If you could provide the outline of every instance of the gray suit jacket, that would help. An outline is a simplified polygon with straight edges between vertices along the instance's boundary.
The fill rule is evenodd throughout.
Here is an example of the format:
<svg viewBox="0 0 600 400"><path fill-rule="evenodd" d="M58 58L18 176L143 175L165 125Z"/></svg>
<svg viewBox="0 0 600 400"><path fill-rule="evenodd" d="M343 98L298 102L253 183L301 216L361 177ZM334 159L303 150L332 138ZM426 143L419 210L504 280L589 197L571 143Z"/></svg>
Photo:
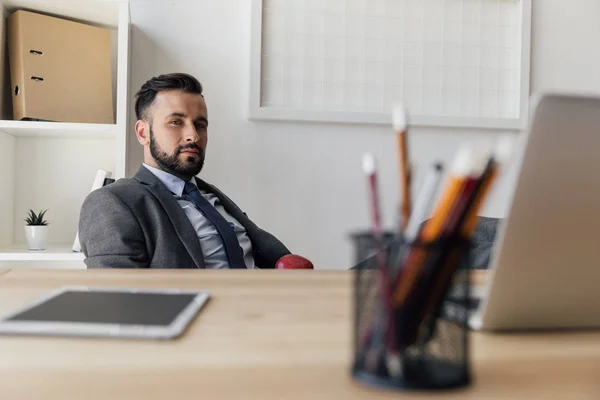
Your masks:
<svg viewBox="0 0 600 400"><path fill-rule="evenodd" d="M132 179L120 179L113 183L90 193L85 200L81 209L79 227L79 237L87 268L204 268L204 259L197 234L182 208L174 197L156 176L142 166ZM274 268L278 259L291 252L272 235L256 226L239 207L214 186L195 178L199 188L212 192L219 198L226 211L239 221L246 229L252 244L256 266L260 268Z"/></svg>

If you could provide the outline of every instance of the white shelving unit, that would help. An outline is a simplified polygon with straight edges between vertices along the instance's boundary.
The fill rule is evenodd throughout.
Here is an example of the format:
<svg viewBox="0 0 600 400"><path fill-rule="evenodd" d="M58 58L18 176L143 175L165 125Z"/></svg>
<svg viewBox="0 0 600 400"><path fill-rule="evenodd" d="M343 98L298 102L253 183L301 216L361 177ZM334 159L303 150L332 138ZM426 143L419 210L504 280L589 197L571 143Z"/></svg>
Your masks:
<svg viewBox="0 0 600 400"><path fill-rule="evenodd" d="M49 122L25 121L0 120L0 132L17 137L61 138L80 138L83 134L87 138L110 139L115 139L117 132L117 126L113 124L96 124Z"/></svg>
<svg viewBox="0 0 600 400"><path fill-rule="evenodd" d="M111 171L116 179L124 177L127 170L127 138L129 98L130 17L129 0L0 0L0 39L6 43L6 17L19 8L107 28L112 32L113 95L115 118L115 124L95 124L60 122L13 121L10 92L11 88L7 56L4 45L0 51L0 60L4 67L0 69L0 267L26 267L30 261L34 267L83 268L84 254L71 251L76 234L81 204L90 191L96 171L102 169ZM23 219L29 209L48 209L47 218L50 224L49 247L43 251L28 251L25 243Z"/></svg>
<svg viewBox="0 0 600 400"><path fill-rule="evenodd" d="M54 245L55 246L49 246L46 250L40 251L29 251L26 245L13 245L2 248L2 259L5 261L83 261L84 257L83 253L73 252L70 247L66 245L62 247Z"/></svg>

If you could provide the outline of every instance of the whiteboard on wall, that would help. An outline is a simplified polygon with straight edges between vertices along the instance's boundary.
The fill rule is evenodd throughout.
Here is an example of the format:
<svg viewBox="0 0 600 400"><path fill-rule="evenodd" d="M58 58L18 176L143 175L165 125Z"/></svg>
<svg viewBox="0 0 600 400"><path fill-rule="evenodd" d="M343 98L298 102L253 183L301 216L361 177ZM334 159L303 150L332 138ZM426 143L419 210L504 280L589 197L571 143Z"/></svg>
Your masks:
<svg viewBox="0 0 600 400"><path fill-rule="evenodd" d="M531 0L252 0L250 119L262 119L390 124L393 103L402 102L407 107L412 125L507 129L521 129L526 125L528 114L531 26Z"/></svg>

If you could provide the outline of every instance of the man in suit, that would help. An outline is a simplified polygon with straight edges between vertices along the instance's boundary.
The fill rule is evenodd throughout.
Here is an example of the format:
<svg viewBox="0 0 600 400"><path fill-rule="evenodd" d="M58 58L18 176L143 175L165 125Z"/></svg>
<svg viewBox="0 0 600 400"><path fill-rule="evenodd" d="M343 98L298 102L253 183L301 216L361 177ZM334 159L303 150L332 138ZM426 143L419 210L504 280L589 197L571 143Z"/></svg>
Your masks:
<svg viewBox="0 0 600 400"><path fill-rule="evenodd" d="M175 73L155 77L146 82L136 95L135 109L137 120L135 127L136 138L144 148L144 162L133 179L122 179L90 193L82 205L79 227L79 236L87 268L274 268L279 258L291 253L279 240L253 223L244 212L217 188L196 177L203 167L207 142L208 115L201 84L189 74Z"/></svg>

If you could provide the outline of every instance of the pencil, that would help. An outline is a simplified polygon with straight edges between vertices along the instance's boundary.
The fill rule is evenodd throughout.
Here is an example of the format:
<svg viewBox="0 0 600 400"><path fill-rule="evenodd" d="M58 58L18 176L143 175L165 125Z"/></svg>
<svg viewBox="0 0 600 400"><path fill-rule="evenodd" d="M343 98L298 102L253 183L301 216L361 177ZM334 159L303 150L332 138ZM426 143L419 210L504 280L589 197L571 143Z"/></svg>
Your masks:
<svg viewBox="0 0 600 400"><path fill-rule="evenodd" d="M446 220L459 196L469 181L472 169L472 155L470 147L461 147L457 153L451 167L449 181L446 186L446 189L431 219L425 225L419 239L423 245L430 243L439 237L445 225ZM427 253L425 249L419 246L412 249L404 265L397 277L394 279L395 283L392 295L392 306L399 306L404 303L408 295L411 291L423 267L423 262Z"/></svg>
<svg viewBox="0 0 600 400"><path fill-rule="evenodd" d="M467 203L461 212L454 231L454 237L459 240L464 239L470 239L476 227L478 213L489 192L498 172L498 165L492 157L489 157L472 193L468 196ZM443 296L447 289L464 253L464 249L450 241L449 247L444 253L441 265L436 268L435 275L431 287L422 312L417 311L424 317L431 318L428 331L429 335L433 335L434 325L434 320L438 314L434 310L439 307Z"/></svg>
<svg viewBox="0 0 600 400"><path fill-rule="evenodd" d="M501 166L507 164L512 156L513 148L513 139L508 137L498 140L495 148L492 160L490 160L490 165L486 168L485 179L482 184L481 192L476 199L474 199L473 205L469 211L469 215L466 217L464 225L462 229L462 233L465 237L469 237L472 235L476 228L478 220L477 217L482 204L487 197L491 188L498 177Z"/></svg>
<svg viewBox="0 0 600 400"><path fill-rule="evenodd" d="M440 231L440 235L433 241L433 247L423 251L421 257L416 260L418 275L410 288L406 298L402 300L401 322L404 326L403 335L399 340L402 344L407 345L418 340L428 341L435 330L435 323L437 316L436 307L440 306L440 301L446 290L463 255L464 247L459 233L480 192L484 188L491 157L489 152L477 152L472 159L471 171L469 175L450 208Z"/></svg>
<svg viewBox="0 0 600 400"><path fill-rule="evenodd" d="M441 233L445 222L459 194L460 194L472 173L473 167L473 158L472 149L466 145L458 149L452 164L449 181L447 187L434 212L432 217L426 223L420 236L420 240L425 243L435 240Z"/></svg>
<svg viewBox="0 0 600 400"><path fill-rule="evenodd" d="M491 153L487 151L480 151L474 155L473 160L472 169L470 173L466 184L462 190L448 214L445 222L439 237L451 237L457 233L458 229L464 218L464 214L470 209L475 195L478 191L484 176L484 171L486 171L491 158Z"/></svg>
<svg viewBox="0 0 600 400"><path fill-rule="evenodd" d="M375 317L371 328L370 335L364 337L367 350L366 361L372 369L381 357L387 361L391 357L384 357L385 349L394 347L394 341L393 318L390 306L390 287L388 257L385 247L381 219L377 179L377 170L375 160L372 154L366 153L363 157L363 170L368 179L373 235L377 252L376 257L377 268L380 273L378 274L379 282L378 286L381 294L381 320ZM377 334L382 331L381 335Z"/></svg>
<svg viewBox="0 0 600 400"><path fill-rule="evenodd" d="M388 263L381 221L381 217L378 190L377 173L375 159L372 154L366 153L363 157L363 170L368 179L369 194L373 236L376 249L376 258L377 268L380 272L380 285L384 298L384 303L386 307L389 302L388 291L389 286L388 273Z"/></svg>
<svg viewBox="0 0 600 400"><path fill-rule="evenodd" d="M401 222L401 226L402 232L406 230L411 214L412 209L411 200L411 171L409 166L407 129L408 128L406 111L402 103L397 103L393 109L393 127L396 133L399 162L399 173L401 193L401 204L400 208Z"/></svg>
<svg viewBox="0 0 600 400"><path fill-rule="evenodd" d="M397 244L402 236L404 237L404 243L409 246L417 239L422 228L423 222L426 219L429 212L439 185L442 176L443 166L439 161L433 165L426 177L418 196L408 224L403 235L399 236L400 239L395 238ZM390 258L390 265L393 271L398 270L406 258L406 254L402 250L402 246L400 246L397 251L393 252Z"/></svg>
<svg viewBox="0 0 600 400"><path fill-rule="evenodd" d="M442 300L466 250L465 245L471 237L477 224L477 216L484 201L487 197L498 174L499 164L496 159L507 158L506 149L497 150L494 156L488 151L476 152L472 158L469 175L464 184L452 186L452 179L457 177L451 177L447 189L435 212L445 209L445 213L435 214L429 222L431 238L432 248L414 247L410 253L411 260L404 266L407 273L401 276L396 288L402 288L403 281L409 281L405 288L405 292L395 292L393 298L393 307L397 307L397 326L404 326L397 339L398 345L407 346L418 340L425 343L432 337ZM436 216L441 216L442 220L434 221ZM455 198L449 195L448 191L453 191Z"/></svg>
<svg viewBox="0 0 600 400"><path fill-rule="evenodd" d="M476 227L478 221L477 218L482 205L498 175L499 170L498 165L494 162L492 162L486 175L483 179L482 186L476 197L465 218L465 222L461 228L461 235L467 238L471 237Z"/></svg>
<svg viewBox="0 0 600 400"><path fill-rule="evenodd" d="M435 320L442 302L444 294L451 283L452 278L458 267L466 249L461 242L470 240L476 228L480 210L485 200L489 195L492 186L498 176L501 164L507 162L510 156L512 144L501 140L493 154L487 151L483 151L477 155L478 159L475 166L476 183L474 188L459 211L459 214L454 226L449 227L450 240L448 246L443 252L440 259L441 265L435 267L435 275L425 282L431 288L423 306L422 311L418 309L412 309L423 318L429 318L427 333L427 337L431 337L435 329Z"/></svg>
<svg viewBox="0 0 600 400"><path fill-rule="evenodd" d="M381 223L381 218L379 201L378 190L377 173L374 155L367 153L363 155L363 171L367 177L368 181L371 216L373 235L377 245L380 249L383 245L383 233Z"/></svg>

